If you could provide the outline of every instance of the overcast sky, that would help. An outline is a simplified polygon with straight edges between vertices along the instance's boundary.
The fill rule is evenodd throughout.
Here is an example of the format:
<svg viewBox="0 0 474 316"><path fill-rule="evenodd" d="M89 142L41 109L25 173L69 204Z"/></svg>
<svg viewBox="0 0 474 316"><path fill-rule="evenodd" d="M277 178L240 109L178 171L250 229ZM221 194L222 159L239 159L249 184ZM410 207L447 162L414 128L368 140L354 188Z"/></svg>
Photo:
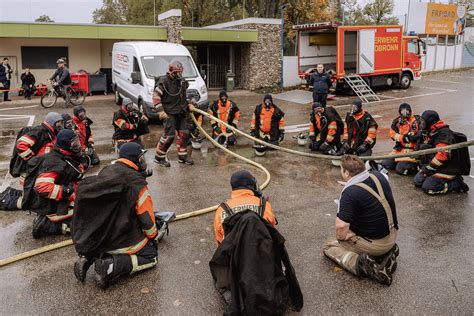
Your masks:
<svg viewBox="0 0 474 316"><path fill-rule="evenodd" d="M92 23L92 12L102 4L102 0L0 0L0 21L33 21L38 17L45 14L51 17L55 22L74 23ZM394 0L395 6L394 15L398 17L403 24L403 15L407 13L409 0ZM366 3L369 0L357 0L362 4ZM435 2L448 2L448 0L439 0Z"/></svg>

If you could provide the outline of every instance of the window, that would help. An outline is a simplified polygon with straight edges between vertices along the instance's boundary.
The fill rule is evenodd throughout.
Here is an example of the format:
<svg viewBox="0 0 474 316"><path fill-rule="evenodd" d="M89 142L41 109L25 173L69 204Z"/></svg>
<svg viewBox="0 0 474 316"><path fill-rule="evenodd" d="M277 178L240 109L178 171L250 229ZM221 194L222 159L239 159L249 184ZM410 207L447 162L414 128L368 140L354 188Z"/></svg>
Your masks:
<svg viewBox="0 0 474 316"><path fill-rule="evenodd" d="M408 41L408 51L409 53L413 53L418 55L419 53L419 48L418 44L416 40L412 40Z"/></svg>
<svg viewBox="0 0 474 316"><path fill-rule="evenodd" d="M188 56L143 56L142 60L146 76L150 78L157 77L167 74L169 63L173 61L179 61L183 66L183 78L193 78L197 77L197 73L194 65L192 59Z"/></svg>
<svg viewBox="0 0 474 316"><path fill-rule="evenodd" d="M22 68L39 69L53 69L57 68L56 62L58 58L62 58L68 61L68 47L51 47L29 46L21 46Z"/></svg>

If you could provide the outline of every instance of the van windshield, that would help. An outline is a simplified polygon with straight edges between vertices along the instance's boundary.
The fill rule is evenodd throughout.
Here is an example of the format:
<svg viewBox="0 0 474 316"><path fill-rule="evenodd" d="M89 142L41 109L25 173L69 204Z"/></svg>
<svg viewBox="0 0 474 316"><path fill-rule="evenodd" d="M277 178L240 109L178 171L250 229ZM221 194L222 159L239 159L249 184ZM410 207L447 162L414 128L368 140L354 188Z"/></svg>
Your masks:
<svg viewBox="0 0 474 316"><path fill-rule="evenodd" d="M144 68L145 73L147 77L152 78L162 76L166 74L168 70L168 65L173 61L178 61L182 63L184 69L183 72L183 78L193 78L197 77L196 70L191 58L188 56L142 56L142 61Z"/></svg>

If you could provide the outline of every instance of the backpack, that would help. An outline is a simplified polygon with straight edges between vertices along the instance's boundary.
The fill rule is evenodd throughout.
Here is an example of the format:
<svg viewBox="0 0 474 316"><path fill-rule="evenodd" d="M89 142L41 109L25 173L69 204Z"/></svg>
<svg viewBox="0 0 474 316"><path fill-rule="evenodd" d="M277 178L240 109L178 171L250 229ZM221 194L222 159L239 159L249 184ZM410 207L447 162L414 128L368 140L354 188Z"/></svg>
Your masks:
<svg viewBox="0 0 474 316"><path fill-rule="evenodd" d="M26 165L27 161L23 160L19 155L16 147L16 143L20 137L26 134L30 131L31 131L32 127L28 126L27 127L23 127L18 133L16 138L15 141L9 167L9 172L12 176L13 177L19 177L26 169Z"/></svg>
<svg viewBox="0 0 474 316"><path fill-rule="evenodd" d="M45 208L47 204L46 200L39 197L39 196L34 190L35 183L39 173L40 168L41 168L44 161L44 155L32 157L28 162L25 162L25 168L26 174L23 189L22 210L29 210L33 209L35 210Z"/></svg>
<svg viewBox="0 0 474 316"><path fill-rule="evenodd" d="M460 171L462 175L470 175L471 164L470 159L468 146L463 148L452 150L452 155L454 159L458 164L460 168ZM453 130L453 134L454 138L456 144L466 142L467 138L465 134L458 132L454 132Z"/></svg>

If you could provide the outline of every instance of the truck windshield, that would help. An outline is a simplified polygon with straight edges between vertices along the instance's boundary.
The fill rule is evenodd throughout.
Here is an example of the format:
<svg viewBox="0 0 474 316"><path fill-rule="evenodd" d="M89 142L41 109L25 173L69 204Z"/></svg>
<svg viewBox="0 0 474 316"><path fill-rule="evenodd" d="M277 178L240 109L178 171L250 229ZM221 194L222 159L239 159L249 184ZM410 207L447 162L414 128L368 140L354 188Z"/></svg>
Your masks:
<svg viewBox="0 0 474 316"><path fill-rule="evenodd" d="M408 41L408 51L409 53L413 53L417 55L419 55L419 48L418 44L416 40L412 40Z"/></svg>
<svg viewBox="0 0 474 316"><path fill-rule="evenodd" d="M141 58L146 76L150 78L158 77L166 74L168 70L168 65L173 61L179 61L183 66L183 78L193 78L198 77L192 60L189 56L145 56Z"/></svg>

